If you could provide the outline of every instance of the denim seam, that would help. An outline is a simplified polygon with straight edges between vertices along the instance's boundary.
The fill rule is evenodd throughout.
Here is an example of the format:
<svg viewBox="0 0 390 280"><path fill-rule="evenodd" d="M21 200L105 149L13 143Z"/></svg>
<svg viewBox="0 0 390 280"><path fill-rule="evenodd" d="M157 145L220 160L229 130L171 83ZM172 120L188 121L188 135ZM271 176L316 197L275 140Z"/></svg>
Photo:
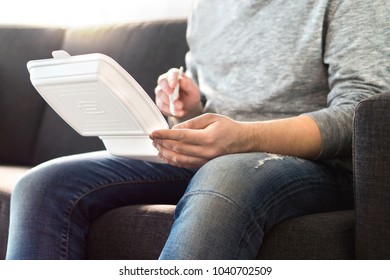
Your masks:
<svg viewBox="0 0 390 280"><path fill-rule="evenodd" d="M196 191L192 191L187 193L182 197L184 198L188 196L192 196L202 194L207 194L216 196L222 198L235 206L240 210L241 210L246 216L247 214L244 208L243 208L238 204L234 201L228 197L218 192L206 190L198 190Z"/></svg>

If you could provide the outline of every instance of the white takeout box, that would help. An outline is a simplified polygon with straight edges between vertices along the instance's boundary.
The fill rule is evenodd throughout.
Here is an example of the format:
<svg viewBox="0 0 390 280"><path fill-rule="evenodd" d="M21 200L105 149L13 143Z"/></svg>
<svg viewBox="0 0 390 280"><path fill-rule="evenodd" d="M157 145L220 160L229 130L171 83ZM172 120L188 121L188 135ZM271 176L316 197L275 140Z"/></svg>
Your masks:
<svg viewBox="0 0 390 280"><path fill-rule="evenodd" d="M28 61L27 66L32 84L49 105L75 130L82 136L98 136L103 142L107 150L114 155L153 161L159 161L156 151L149 136L152 131L169 127L165 119L153 101L143 89L118 63L108 56L99 53L71 56L66 51L53 51L53 58Z"/></svg>

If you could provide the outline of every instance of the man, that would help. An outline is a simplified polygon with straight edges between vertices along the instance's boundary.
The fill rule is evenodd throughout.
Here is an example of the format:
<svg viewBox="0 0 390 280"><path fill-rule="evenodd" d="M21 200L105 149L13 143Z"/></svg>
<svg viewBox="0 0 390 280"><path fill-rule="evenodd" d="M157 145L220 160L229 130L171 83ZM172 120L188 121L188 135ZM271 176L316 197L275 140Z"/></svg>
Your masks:
<svg viewBox="0 0 390 280"><path fill-rule="evenodd" d="M114 157L103 152L69 157L48 162L35 169L18 183L12 198L10 234L7 258L83 258L89 221L112 208L153 200L154 203L177 203L174 224L160 259L255 259L265 233L283 219L315 212L352 208L352 173L347 167L350 162L353 112L356 104L363 99L390 88L390 77L388 67L390 34L388 29L389 15L389 3L385 0L320 0L284 1L280 0L236 1L196 0L189 20L188 39L190 50L186 58L187 73L178 81L178 69L172 69L160 77L156 89L156 103L164 114L177 124L173 129L154 131L151 136L160 158L168 164L149 163ZM177 83L181 83L179 99L175 101L176 117L169 112L169 97Z"/></svg>

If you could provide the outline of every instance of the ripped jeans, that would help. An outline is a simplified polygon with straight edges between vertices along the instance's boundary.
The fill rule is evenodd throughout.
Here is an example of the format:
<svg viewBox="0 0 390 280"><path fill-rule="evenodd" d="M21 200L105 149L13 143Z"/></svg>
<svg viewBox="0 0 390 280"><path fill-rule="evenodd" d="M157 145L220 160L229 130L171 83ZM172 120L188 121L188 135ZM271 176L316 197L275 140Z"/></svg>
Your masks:
<svg viewBox="0 0 390 280"><path fill-rule="evenodd" d="M310 213L352 208L352 176L350 171L334 166L328 162L318 163L297 158L259 153L239 154L228 155L214 159L196 171L178 168L164 164L144 162L111 156L104 151L55 159L33 169L19 181L12 195L10 224L7 259L85 259L86 237L91 221L111 209L132 204L177 204L174 223L167 241L160 255L160 259L254 259L261 245L264 235L276 224L285 219Z"/></svg>

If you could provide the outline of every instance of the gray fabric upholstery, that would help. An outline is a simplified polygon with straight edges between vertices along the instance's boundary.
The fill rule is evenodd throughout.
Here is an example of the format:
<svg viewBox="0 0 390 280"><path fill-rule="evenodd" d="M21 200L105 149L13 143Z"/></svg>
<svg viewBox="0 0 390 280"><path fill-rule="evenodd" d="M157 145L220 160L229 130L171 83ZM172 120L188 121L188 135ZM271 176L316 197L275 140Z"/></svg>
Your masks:
<svg viewBox="0 0 390 280"><path fill-rule="evenodd" d="M0 132L2 136L0 148L0 164L30 165L32 156L34 152L35 137L39 127L45 105L45 102L36 93L29 80L29 75L26 66L27 61L34 59L40 59L50 57L52 49L57 49L61 46L64 32L64 30L60 29L29 28L0 26Z"/></svg>
<svg viewBox="0 0 390 280"><path fill-rule="evenodd" d="M354 144L354 154L356 221L356 257L360 259L390 259L390 209L389 205L390 197L390 92L363 101L357 106L356 110Z"/></svg>
<svg viewBox="0 0 390 280"><path fill-rule="evenodd" d="M174 205L136 205L115 209L99 217L92 225L88 238L87 257L95 259L157 259L166 240L173 221ZM258 259L354 259L354 210L314 214L287 220L279 224L266 235L263 245L258 254Z"/></svg>
<svg viewBox="0 0 390 280"><path fill-rule="evenodd" d="M176 206L170 205L137 205L119 208L108 212L96 220L92 225L88 236L87 257L91 259L157 259L168 235L171 226L173 222L173 213Z"/></svg>
<svg viewBox="0 0 390 280"><path fill-rule="evenodd" d="M354 244L354 210L342 211L328 212L308 215L287 220L274 227L265 237L263 245L260 250L258 256L259 259L317 259L353 259L355 251Z"/></svg>

